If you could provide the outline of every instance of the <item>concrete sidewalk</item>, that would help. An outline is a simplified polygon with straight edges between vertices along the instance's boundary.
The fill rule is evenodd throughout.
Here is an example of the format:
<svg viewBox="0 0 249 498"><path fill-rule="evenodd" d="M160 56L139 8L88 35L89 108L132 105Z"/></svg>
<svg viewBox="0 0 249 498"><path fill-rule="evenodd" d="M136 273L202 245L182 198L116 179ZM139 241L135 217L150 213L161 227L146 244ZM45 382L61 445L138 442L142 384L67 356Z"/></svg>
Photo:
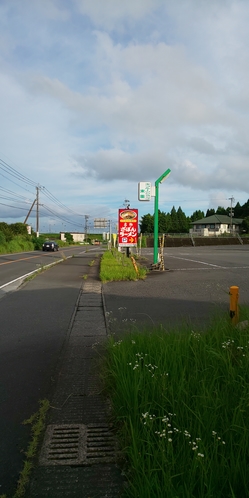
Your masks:
<svg viewBox="0 0 249 498"><path fill-rule="evenodd" d="M168 255L170 270L163 272L151 272L145 280L114 282L101 285L98 275L98 265L91 267L89 275L81 288L71 329L63 354L57 385L53 398L48 424L37 467L33 475L28 498L61 498L68 497L91 498L116 498L122 494L124 483L121 470L118 465L118 455L115 438L110 423L110 411L107 400L101 393L101 387L98 365L98 353L107 337L103 297L109 313L110 329L119 338L130 325L133 329L135 324L140 330L144 326L162 325L165 330L173 325L188 323L202 329L216 313L228 313L228 293L224 292L234 280L243 290L244 300L248 295L247 276L244 263L240 268L230 252L226 255L228 262L224 267L211 258L223 258L219 253L209 253L207 259L202 251L202 258L182 255ZM208 271L204 265L208 264Z"/></svg>
<svg viewBox="0 0 249 498"><path fill-rule="evenodd" d="M26 496L30 498L62 498L66 497L89 498L117 498L122 491L123 481L121 470L118 466L118 455L116 442L110 422L110 408L107 400L101 392L102 388L99 375L98 361L101 345L106 339L107 335L102 295L102 285L98 278L98 265L91 267L88 277L84 282L78 298L75 314L66 344L61 358L57 386L52 400L49 418L37 466L33 473L29 490Z"/></svg>

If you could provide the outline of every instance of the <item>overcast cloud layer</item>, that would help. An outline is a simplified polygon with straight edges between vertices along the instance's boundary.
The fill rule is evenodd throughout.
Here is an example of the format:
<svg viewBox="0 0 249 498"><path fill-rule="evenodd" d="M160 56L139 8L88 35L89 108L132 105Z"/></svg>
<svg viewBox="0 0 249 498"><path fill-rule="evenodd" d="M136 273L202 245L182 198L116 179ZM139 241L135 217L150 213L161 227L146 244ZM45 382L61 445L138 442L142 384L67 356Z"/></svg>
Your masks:
<svg viewBox="0 0 249 498"><path fill-rule="evenodd" d="M249 1L242 0L90 0L2 0L0 4L0 89L1 95L0 158L38 184L45 187L61 202L77 213L88 214L92 220L96 217L116 218L117 209L123 205L124 199L129 199L133 207L138 207L141 215L153 211L153 202L143 203L137 200L137 184L141 181L154 181L169 167L172 173L160 189L160 208L166 212L180 205L187 215L198 209L230 205L230 196L242 204L249 198L248 152L249 148ZM0 219L9 222L22 220L25 212L9 206L15 203L0 197ZM26 192L0 175L0 186L27 197L27 209L35 195L35 189L17 181ZM45 227L52 223L60 230L63 226L55 216L46 216L41 209ZM63 214L63 208L44 199L42 189L40 199L56 213ZM64 216L84 225L84 218L74 217L65 211Z"/></svg>

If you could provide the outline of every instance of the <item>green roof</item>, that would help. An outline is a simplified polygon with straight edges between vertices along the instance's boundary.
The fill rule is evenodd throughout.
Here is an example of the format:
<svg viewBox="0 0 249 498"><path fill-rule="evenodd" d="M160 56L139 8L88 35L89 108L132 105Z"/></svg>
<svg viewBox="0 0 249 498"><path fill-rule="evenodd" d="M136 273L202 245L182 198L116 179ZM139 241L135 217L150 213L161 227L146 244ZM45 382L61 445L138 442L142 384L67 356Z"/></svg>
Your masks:
<svg viewBox="0 0 249 498"><path fill-rule="evenodd" d="M225 215L220 215L216 214L214 215L197 220L191 223L192 224L218 224L216 223L223 224L229 224L231 223L231 219L229 216ZM234 224L240 225L242 223L243 219L234 218L234 216L232 219Z"/></svg>

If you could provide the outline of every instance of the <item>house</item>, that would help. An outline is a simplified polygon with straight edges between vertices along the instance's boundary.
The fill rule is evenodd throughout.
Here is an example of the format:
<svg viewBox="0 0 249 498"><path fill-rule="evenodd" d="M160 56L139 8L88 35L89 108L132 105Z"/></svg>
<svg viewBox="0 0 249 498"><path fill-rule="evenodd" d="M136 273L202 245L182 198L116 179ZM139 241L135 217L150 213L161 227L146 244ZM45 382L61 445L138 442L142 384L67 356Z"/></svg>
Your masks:
<svg viewBox="0 0 249 498"><path fill-rule="evenodd" d="M85 233L75 232L68 232L72 235L74 243L75 242L84 242L85 238ZM62 241L66 241L65 234L65 232L60 232L60 238Z"/></svg>
<svg viewBox="0 0 249 498"><path fill-rule="evenodd" d="M226 215L222 215L214 214L216 215L209 216L195 221L191 223L193 227L189 231L190 235L197 236L218 236L227 233L237 234L240 232L240 228L243 220L236 218L232 218L232 227L231 224L231 218Z"/></svg>

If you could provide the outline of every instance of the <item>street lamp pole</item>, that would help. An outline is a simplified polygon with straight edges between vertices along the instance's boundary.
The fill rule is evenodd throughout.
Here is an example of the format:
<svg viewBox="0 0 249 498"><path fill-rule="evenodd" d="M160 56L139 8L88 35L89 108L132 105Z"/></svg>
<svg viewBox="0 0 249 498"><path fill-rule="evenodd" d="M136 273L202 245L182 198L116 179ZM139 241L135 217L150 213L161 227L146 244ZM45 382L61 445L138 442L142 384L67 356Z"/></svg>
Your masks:
<svg viewBox="0 0 249 498"><path fill-rule="evenodd" d="M171 171L172 170L168 169L155 181L155 193L154 214L154 263L155 265L158 261L158 211L159 191L159 184L163 182L170 173Z"/></svg>

